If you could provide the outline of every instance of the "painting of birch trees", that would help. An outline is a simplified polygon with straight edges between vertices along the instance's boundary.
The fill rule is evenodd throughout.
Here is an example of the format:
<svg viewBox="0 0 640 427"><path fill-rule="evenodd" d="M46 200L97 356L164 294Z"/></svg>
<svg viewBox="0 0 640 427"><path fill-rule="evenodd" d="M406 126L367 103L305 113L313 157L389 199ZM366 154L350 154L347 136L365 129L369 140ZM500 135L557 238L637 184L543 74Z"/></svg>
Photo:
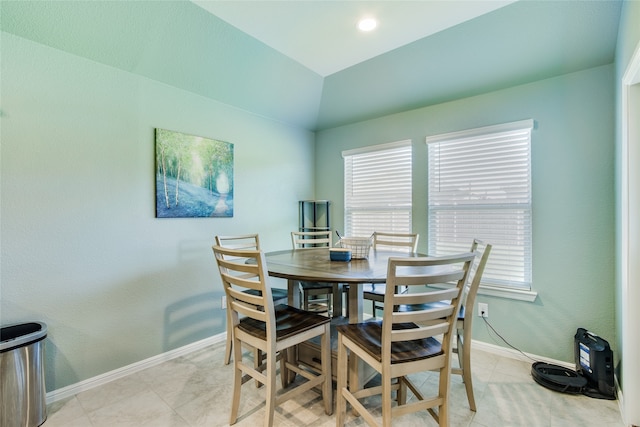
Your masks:
<svg viewBox="0 0 640 427"><path fill-rule="evenodd" d="M156 218L233 217L234 183L234 161L233 144L225 142L157 128L155 132L156 154Z"/></svg>

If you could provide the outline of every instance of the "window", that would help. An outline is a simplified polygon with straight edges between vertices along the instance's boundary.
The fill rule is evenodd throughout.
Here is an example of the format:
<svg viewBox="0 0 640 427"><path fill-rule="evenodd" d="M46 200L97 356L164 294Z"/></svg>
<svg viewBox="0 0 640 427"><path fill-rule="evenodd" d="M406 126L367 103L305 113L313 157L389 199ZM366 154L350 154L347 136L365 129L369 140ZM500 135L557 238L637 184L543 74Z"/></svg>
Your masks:
<svg viewBox="0 0 640 427"><path fill-rule="evenodd" d="M530 291L532 278L531 155L530 154L532 119L518 122L428 137L428 213L428 236L429 254L441 255L468 250L474 236L492 244L493 248L483 276L483 283L490 286Z"/></svg>
<svg viewBox="0 0 640 427"><path fill-rule="evenodd" d="M411 222L412 206L412 149L410 140L404 141L367 147L343 152L345 179L345 228L344 233L348 236L369 236L375 231L386 231L410 234L412 226Z"/></svg>

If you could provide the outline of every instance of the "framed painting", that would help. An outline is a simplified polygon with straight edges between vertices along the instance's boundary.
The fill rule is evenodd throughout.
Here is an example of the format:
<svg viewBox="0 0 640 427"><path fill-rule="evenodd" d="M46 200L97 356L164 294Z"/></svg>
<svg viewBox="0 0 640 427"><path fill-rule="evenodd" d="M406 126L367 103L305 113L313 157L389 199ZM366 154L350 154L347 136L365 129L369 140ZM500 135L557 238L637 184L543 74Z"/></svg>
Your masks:
<svg viewBox="0 0 640 427"><path fill-rule="evenodd" d="M156 128L155 133L156 167L156 218L233 217L234 205L234 148L232 143Z"/></svg>

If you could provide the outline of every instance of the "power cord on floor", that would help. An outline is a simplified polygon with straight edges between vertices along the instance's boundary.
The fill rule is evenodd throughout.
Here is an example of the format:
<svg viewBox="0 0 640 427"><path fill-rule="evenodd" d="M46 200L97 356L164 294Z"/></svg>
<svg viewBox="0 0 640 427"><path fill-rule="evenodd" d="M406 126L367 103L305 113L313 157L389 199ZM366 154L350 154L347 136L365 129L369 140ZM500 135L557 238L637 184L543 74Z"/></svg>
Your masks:
<svg viewBox="0 0 640 427"><path fill-rule="evenodd" d="M507 341L503 336L499 334L496 330L490 323L487 319L488 318L483 316L481 317L484 321L485 325L488 328L490 336L492 331L495 335L496 335L506 344L513 349L517 351L527 358L535 362L540 362L537 360L532 358L528 355Z"/></svg>
<svg viewBox="0 0 640 427"><path fill-rule="evenodd" d="M574 371L570 369L555 365L545 363L534 359L510 343L501 335L500 335L489 322L486 317L481 316L484 321L490 335L494 334L510 347L534 362L531 372L534 380L539 384L550 389L561 392L573 394L582 394L594 398L600 399L615 400L616 398L615 393L604 393L600 391L598 387L588 383L587 379Z"/></svg>

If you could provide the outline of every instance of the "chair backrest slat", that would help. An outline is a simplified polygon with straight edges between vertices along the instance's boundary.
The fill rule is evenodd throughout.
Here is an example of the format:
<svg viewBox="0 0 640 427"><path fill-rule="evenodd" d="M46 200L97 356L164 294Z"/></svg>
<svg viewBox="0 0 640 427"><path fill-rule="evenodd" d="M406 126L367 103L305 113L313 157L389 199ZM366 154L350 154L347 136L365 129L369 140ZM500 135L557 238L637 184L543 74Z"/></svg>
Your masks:
<svg viewBox="0 0 640 427"><path fill-rule="evenodd" d="M454 299L459 292L454 288L446 288L444 289L438 289L428 292L424 292L408 294L401 294L396 296L396 303L404 305L416 305L425 304Z"/></svg>
<svg viewBox="0 0 640 427"><path fill-rule="evenodd" d="M246 304L254 306L262 306L263 300L263 296L259 295L260 288L256 286L246 286L245 283L233 280L229 280L230 276L223 274L223 279L232 285L227 288L230 297L232 297L232 300L240 301ZM252 289L257 290L256 294L245 292L239 289L247 290L245 289Z"/></svg>
<svg viewBox="0 0 640 427"><path fill-rule="evenodd" d="M220 258L221 265L232 270L234 276L247 277L258 277L259 271L256 264L248 263L245 250L227 249L225 252L225 258Z"/></svg>
<svg viewBox="0 0 640 427"><path fill-rule="evenodd" d="M243 235L215 236L216 245L224 248L238 251L251 250L260 250L259 234L245 234ZM226 255L223 259L231 261L234 260L240 263L244 263L248 260L243 257L241 252L237 252L233 255L230 253Z"/></svg>
<svg viewBox="0 0 640 427"><path fill-rule="evenodd" d="M325 231L304 232L296 231L291 232L292 244L294 250L315 248L322 247L332 247L332 242L331 238L332 232L329 230Z"/></svg>
<svg viewBox="0 0 640 427"><path fill-rule="evenodd" d="M394 323L400 323L417 322L421 323L430 322L435 322L439 321L453 313L453 306L449 304L445 305L439 306L425 310L414 310L398 312L393 312L393 319Z"/></svg>
<svg viewBox="0 0 640 427"><path fill-rule="evenodd" d="M413 253L417 252L417 247L419 238L419 234L409 233L400 233L382 232L376 231L373 235L373 246L374 250L383 249L389 249L393 250L399 248L405 248L406 252Z"/></svg>
<svg viewBox="0 0 640 427"><path fill-rule="evenodd" d="M260 250L259 234L246 234L244 235L216 236L215 239L217 245L223 247L233 249L242 249L240 250L251 249Z"/></svg>
<svg viewBox="0 0 640 427"><path fill-rule="evenodd" d="M253 305L248 305L243 302L239 300L235 300L230 303L230 309L239 314L243 315L243 316L252 318L266 323L268 319L268 313L265 312L257 308Z"/></svg>
<svg viewBox="0 0 640 427"><path fill-rule="evenodd" d="M239 322L240 318L239 314L266 323L267 336L275 337L275 326L274 305L270 288L266 281L267 277L265 267L266 263L263 251L255 249L235 249L214 245L213 249L227 298L233 324L235 327ZM248 290L255 292L244 292Z"/></svg>
<svg viewBox="0 0 640 427"><path fill-rule="evenodd" d="M398 342L423 339L426 336L436 336L446 334L449 328L449 323L441 321L433 325L425 326L420 326L419 328L399 330L394 331L391 337L391 342Z"/></svg>
<svg viewBox="0 0 640 427"><path fill-rule="evenodd" d="M471 251L476 253L477 255L476 259L472 267L470 275L470 279L466 285L461 304L465 309L465 313L471 318L475 301L485 267L489 257L493 245L484 242L475 238L472 244ZM466 310L466 306L470 308L470 310Z"/></svg>
<svg viewBox="0 0 640 427"><path fill-rule="evenodd" d="M418 274L407 273L411 275L403 276L398 276L396 281L396 285L409 285L424 284L428 285L435 284L444 284L444 283L457 281L463 276L464 272L459 270L458 270L447 273L437 274L426 276Z"/></svg>
<svg viewBox="0 0 640 427"><path fill-rule="evenodd" d="M452 331L455 323L454 319L460 306L462 293L468 279L475 253L474 252L441 257L393 257L389 258L382 329L383 360L390 357L391 342L424 339L437 335L444 334L442 342L443 351L448 351ZM417 304L421 301L440 301L441 299L451 299L440 306L406 312L396 312L397 308L402 304ZM451 281L452 276L456 281L456 287L444 290L427 288L426 284L443 283ZM412 286L407 295L397 290L397 286ZM404 324L411 322L417 324L407 330Z"/></svg>

